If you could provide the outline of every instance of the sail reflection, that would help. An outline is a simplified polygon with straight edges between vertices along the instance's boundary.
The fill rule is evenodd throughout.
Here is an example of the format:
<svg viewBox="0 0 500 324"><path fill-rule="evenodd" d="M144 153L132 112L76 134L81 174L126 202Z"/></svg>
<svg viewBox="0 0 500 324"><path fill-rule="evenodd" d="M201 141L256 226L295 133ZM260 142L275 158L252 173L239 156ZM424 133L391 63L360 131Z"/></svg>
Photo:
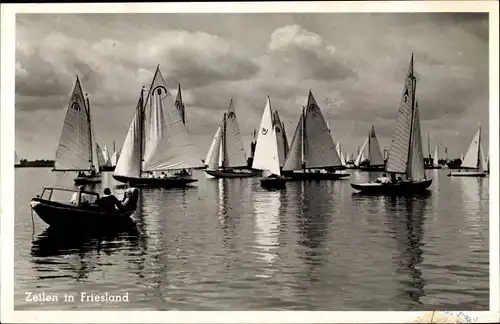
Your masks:
<svg viewBox="0 0 500 324"><path fill-rule="evenodd" d="M299 257L308 265L307 274L308 279L312 281L317 280L313 276L314 269L323 263L328 254L323 244L327 240L327 236L331 220L334 214L333 207L335 205L334 196L328 188L328 182L309 181L299 183L300 201L300 211L297 215L298 219L298 232L300 236L300 240L301 252Z"/></svg>
<svg viewBox="0 0 500 324"><path fill-rule="evenodd" d="M392 228L392 236L396 240L398 249L394 259L398 266L397 273L403 275L400 280L401 285L399 289L401 294L417 304L422 304L421 299L425 294L424 289L426 282L422 275L422 271L419 266L423 260L422 240L423 238L425 213L427 205L427 198L430 194L430 192L423 195L416 195L409 197L383 197L389 224Z"/></svg>
<svg viewBox="0 0 500 324"><path fill-rule="evenodd" d="M269 264L265 269L269 271L275 271L278 269L272 269L272 266L277 256L274 251L278 245L278 240L280 224L281 195L281 191L273 191L269 192L261 191L256 191L254 194L254 213L255 225L254 234L256 247L258 250L257 254L259 259ZM270 277L264 274L263 277Z"/></svg>
<svg viewBox="0 0 500 324"><path fill-rule="evenodd" d="M457 183L460 189L462 200L462 206L464 213L464 219L468 225L463 230L463 234L472 234L476 236L481 236L481 240L475 242L472 239L469 244L478 243L477 247L481 247L482 237L484 222L487 222L484 216L489 214L489 201L483 198L483 188L488 182L488 178L464 177L458 177L451 180Z"/></svg>

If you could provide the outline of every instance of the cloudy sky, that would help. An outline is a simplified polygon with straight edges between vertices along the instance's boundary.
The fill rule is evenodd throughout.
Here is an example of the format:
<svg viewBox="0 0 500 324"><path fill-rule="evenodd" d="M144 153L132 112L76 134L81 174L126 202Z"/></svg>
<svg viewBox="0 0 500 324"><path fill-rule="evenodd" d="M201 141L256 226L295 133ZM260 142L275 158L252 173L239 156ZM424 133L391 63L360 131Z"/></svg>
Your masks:
<svg viewBox="0 0 500 324"><path fill-rule="evenodd" d="M118 147L122 144L135 108L141 86L149 84L158 64L170 88L175 89L180 81L187 110L188 132L204 157L212 137L232 95L247 151L251 132L258 126L268 95L285 123L290 141L300 112L310 88L332 128L334 138L340 140L347 153L356 151L374 124L382 148L390 142L406 72L413 51L417 76L417 91L424 144L430 132L432 151L437 143L447 146L450 157L465 153L479 122L483 127L485 151L489 152L488 101L488 14L394 13L345 13L269 14L23 14L16 17L16 151L22 158L54 158L67 105L76 75L80 76L84 91L90 95L95 132L99 143L110 147L115 139Z"/></svg>

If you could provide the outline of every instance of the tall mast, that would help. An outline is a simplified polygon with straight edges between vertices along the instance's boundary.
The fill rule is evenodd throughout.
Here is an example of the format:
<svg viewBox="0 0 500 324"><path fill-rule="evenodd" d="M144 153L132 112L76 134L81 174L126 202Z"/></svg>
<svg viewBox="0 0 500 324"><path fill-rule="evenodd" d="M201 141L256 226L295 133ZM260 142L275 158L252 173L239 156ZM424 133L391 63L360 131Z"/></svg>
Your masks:
<svg viewBox="0 0 500 324"><path fill-rule="evenodd" d="M368 153L369 165L371 165L371 159L372 161L371 156L371 130L369 131L368 142Z"/></svg>
<svg viewBox="0 0 500 324"><path fill-rule="evenodd" d="M302 122L301 139L301 144L302 158L301 165L303 170L305 170L306 166L306 154L305 139L305 117L305 107L303 107L302 116Z"/></svg>
<svg viewBox="0 0 500 324"><path fill-rule="evenodd" d="M481 126L479 126L479 131L478 148L477 163L477 167L478 171L480 169L481 157Z"/></svg>
<svg viewBox="0 0 500 324"><path fill-rule="evenodd" d="M90 105L89 101L88 94L86 94L87 113L87 114L89 126L89 134L90 152L90 161L89 159L90 165L90 169L92 168L93 162L93 157L92 138L92 131L91 122Z"/></svg>
<svg viewBox="0 0 500 324"><path fill-rule="evenodd" d="M412 52L411 63L412 68L411 66L412 76L411 74L412 84L412 113L410 123L410 130L409 135L410 139L408 143L408 153L407 158L406 175L408 178L408 166L410 162L410 155L412 142L413 124L415 112L415 104L416 106L415 99L416 83L416 79L413 74L414 73L413 60L413 54Z"/></svg>
<svg viewBox="0 0 500 324"><path fill-rule="evenodd" d="M139 173L139 177L141 176L142 172L143 152L144 147L143 149L144 142L143 138L144 128L144 120L143 116L144 112L144 103L143 98L144 86L141 88L140 103L138 115L139 120L140 146L140 158Z"/></svg>
<svg viewBox="0 0 500 324"><path fill-rule="evenodd" d="M223 123L222 138L222 167L225 168L226 162L226 131L227 117L227 113L224 113Z"/></svg>

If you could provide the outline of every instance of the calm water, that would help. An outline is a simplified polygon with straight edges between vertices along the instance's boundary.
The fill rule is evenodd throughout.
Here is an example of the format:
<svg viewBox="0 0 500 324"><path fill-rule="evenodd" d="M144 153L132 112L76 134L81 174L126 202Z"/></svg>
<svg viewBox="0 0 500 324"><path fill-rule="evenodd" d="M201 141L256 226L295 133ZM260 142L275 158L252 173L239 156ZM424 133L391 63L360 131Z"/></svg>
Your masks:
<svg viewBox="0 0 500 324"><path fill-rule="evenodd" d="M288 182L286 191L272 192L261 190L258 179L207 179L202 171L194 172L199 181L196 187L182 190L142 190L136 215L137 227L132 231L102 238L91 238L55 235L46 231L47 225L35 215L34 235L29 206L30 199L41 192L41 186L72 187L72 174L53 173L48 169L16 169L15 299L16 310L98 309L149 310L442 310L487 310L489 306L489 282L488 231L489 197L488 178L447 178L445 170L427 170L434 180L428 197L398 198L355 195L349 182L374 178L377 174L352 172L351 180L313 182ZM78 295L75 303L36 303L24 301L26 291L57 295L87 293L129 293L129 302L120 304L80 303ZM102 185L112 187L116 184L107 172ZM122 191L115 189L115 194L121 199Z"/></svg>

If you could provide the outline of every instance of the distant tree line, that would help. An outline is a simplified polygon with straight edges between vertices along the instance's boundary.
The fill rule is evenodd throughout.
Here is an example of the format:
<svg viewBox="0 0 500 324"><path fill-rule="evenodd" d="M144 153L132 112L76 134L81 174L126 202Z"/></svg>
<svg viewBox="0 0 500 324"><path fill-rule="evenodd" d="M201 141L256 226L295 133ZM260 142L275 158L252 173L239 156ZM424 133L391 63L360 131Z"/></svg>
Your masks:
<svg viewBox="0 0 500 324"><path fill-rule="evenodd" d="M39 160L29 161L26 159L21 159L19 164L15 165L17 167L54 167L54 160L44 160L46 159Z"/></svg>

